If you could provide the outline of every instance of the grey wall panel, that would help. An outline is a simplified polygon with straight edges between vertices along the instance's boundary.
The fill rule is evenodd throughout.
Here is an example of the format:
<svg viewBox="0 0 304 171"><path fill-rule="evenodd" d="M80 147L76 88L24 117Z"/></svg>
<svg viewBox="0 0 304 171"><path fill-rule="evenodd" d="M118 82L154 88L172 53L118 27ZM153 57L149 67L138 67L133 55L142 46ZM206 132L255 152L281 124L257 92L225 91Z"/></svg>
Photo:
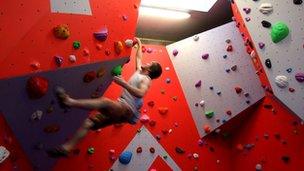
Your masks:
<svg viewBox="0 0 304 171"><path fill-rule="evenodd" d="M168 52L183 89L185 96L200 135L201 136L207 135L203 129L204 125L209 125L212 131L250 106L264 97L264 92L257 76L250 57L245 50L245 47L241 35L233 22L232 22L211 30L198 34L199 40L195 42L194 37L191 37L167 46ZM209 119L205 116L205 111L213 110L215 114L213 118ZM236 94L235 89L236 85L240 87L244 90L241 94ZM204 107L195 106L195 103L198 103L202 100L206 101ZM202 85L199 89L195 87L195 83L200 80L202 81ZM231 52L227 52L226 47L231 44L234 50ZM202 59L202 55L207 53L209 54L209 58L205 60ZM235 65L237 65L237 70L233 72L230 68ZM176 57L172 53L175 49L179 51ZM232 115L230 116L226 114L227 109L231 111ZM245 97L244 93L250 93L249 97ZM227 38L231 40L231 43L226 43ZM226 73L226 69L230 69L230 73ZM227 54L227 58L222 57ZM208 89L213 86L213 90ZM245 103L249 100L250 104ZM220 95L216 94L221 91Z"/></svg>

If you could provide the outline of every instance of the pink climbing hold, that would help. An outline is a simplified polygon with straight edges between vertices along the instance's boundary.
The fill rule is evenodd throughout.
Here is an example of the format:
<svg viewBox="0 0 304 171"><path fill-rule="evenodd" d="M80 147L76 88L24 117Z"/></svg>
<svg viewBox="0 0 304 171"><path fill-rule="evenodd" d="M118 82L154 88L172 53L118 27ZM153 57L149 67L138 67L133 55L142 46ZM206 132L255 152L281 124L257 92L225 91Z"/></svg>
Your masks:
<svg viewBox="0 0 304 171"><path fill-rule="evenodd" d="M202 55L202 59L206 60L207 58L208 60L209 54L207 53Z"/></svg>
<svg viewBox="0 0 304 171"><path fill-rule="evenodd" d="M197 88L201 87L201 80L199 80L195 85L196 89Z"/></svg>
<svg viewBox="0 0 304 171"><path fill-rule="evenodd" d="M302 83L303 81L304 83L304 73L297 73L295 76L295 78L297 81Z"/></svg>
<svg viewBox="0 0 304 171"><path fill-rule="evenodd" d="M152 53L153 52L152 48L148 48L147 51L147 53Z"/></svg>
<svg viewBox="0 0 304 171"><path fill-rule="evenodd" d="M174 55L172 56L177 56L178 52L177 49L174 49L172 54Z"/></svg>
<svg viewBox="0 0 304 171"><path fill-rule="evenodd" d="M150 121L150 117L147 115L145 114L140 117L140 122L144 124L149 122Z"/></svg>

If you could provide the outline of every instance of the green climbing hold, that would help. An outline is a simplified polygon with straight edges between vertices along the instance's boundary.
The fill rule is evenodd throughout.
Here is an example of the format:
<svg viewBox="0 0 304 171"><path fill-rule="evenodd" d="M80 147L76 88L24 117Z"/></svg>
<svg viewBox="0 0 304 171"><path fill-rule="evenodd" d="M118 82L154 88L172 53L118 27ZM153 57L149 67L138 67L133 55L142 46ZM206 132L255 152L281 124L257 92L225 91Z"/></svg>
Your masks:
<svg viewBox="0 0 304 171"><path fill-rule="evenodd" d="M112 72L112 75L116 76L121 75L122 71L122 67L123 66L119 65L113 68L111 74Z"/></svg>
<svg viewBox="0 0 304 171"><path fill-rule="evenodd" d="M95 150L93 147L89 147L87 151L88 154L94 154Z"/></svg>
<svg viewBox="0 0 304 171"><path fill-rule="evenodd" d="M79 41L74 41L73 44L73 48L75 49L79 49L81 44Z"/></svg>
<svg viewBox="0 0 304 171"><path fill-rule="evenodd" d="M214 112L212 111L207 111L206 113L205 111L205 116L208 118L212 118L214 114Z"/></svg>
<svg viewBox="0 0 304 171"><path fill-rule="evenodd" d="M281 22L278 22L274 24L271 31L271 37L273 42L276 43L280 42L282 40L287 37L289 33L289 29L287 25L285 23Z"/></svg>

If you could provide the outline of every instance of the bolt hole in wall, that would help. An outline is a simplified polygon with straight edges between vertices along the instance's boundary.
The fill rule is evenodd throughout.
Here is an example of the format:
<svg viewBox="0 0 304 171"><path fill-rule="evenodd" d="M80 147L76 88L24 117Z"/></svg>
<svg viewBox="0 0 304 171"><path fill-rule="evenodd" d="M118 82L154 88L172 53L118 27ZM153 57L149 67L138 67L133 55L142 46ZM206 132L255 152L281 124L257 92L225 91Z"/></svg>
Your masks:
<svg viewBox="0 0 304 171"><path fill-rule="evenodd" d="M265 1L261 0L217 0L209 0L204 5L179 0L173 3L161 1L111 1L86 0L62 1L14 0L0 3L0 37L4 43L0 47L1 56L0 85L0 170L161 170L212 170L217 171L270 170L282 170L301 171L303 166L303 107L303 57L304 52L303 21L303 5L302 0ZM90 132L66 157L55 159L47 155L48 149L56 147L70 139L88 115L94 116L96 112L65 108L57 99L54 90L58 85L64 87L71 96L77 98L96 98L103 96L115 100L121 95L122 88L112 82L112 74L119 74L122 66L122 78L129 79L135 70L136 50L133 46L135 31L144 43L142 49L144 64L154 60L162 64L163 72L159 79L154 80L144 99L138 124L118 124ZM220 24L211 22L212 29L198 31L194 29L192 35L182 34L179 40L166 38L167 34L160 34L154 38L152 34L145 37L135 29L140 23L141 9L148 9L145 15L151 16L151 9L164 9L164 4L169 13L160 17L168 16L172 19L159 19L159 26L163 20L169 24L177 15L179 21L169 27L168 35L174 33L174 29L193 18L193 11L201 11L202 15L217 12L218 16L226 8L232 9L234 16ZM154 32L159 31L155 24L150 25Z"/></svg>

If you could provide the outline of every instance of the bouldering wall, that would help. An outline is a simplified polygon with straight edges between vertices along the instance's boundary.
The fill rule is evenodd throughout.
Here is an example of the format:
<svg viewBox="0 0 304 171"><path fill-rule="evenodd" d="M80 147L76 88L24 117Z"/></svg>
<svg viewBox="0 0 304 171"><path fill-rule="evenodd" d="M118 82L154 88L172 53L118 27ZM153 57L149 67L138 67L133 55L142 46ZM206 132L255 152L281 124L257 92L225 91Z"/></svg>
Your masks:
<svg viewBox="0 0 304 171"><path fill-rule="evenodd" d="M265 62L260 60L259 54L252 58L258 75L266 92L266 96L262 102L254 106L252 110L246 112L246 114L242 114L229 122L226 126L230 127L230 131L232 132L232 141L233 147L230 154L235 158L232 163L232 170L236 171L251 170L263 170L267 171L280 170L285 170L298 171L302 170L303 160L304 149L302 145L303 139L304 124L302 120L277 99L273 94L272 90L262 63ZM246 20L243 19L244 15L243 9L237 7L236 3L232 3L232 8L234 15L235 24L239 29L244 41L244 43L247 42L248 46L251 44L252 40L249 32L245 24ZM249 48L249 52L256 49L260 47L252 44L252 48ZM251 8L251 10L258 10L255 8ZM267 1L261 1L262 3Z"/></svg>
<svg viewBox="0 0 304 171"><path fill-rule="evenodd" d="M200 137L187 104L175 71L165 47L153 45L144 45L143 52L143 63L147 63L154 60L160 62L163 68L163 74L159 79L153 80L152 84L144 99L144 105L142 109L142 121L134 125L125 124L120 126L111 126L96 132L90 132L86 138L76 147L80 154L75 154L66 159L59 160L54 169L55 171L66 170L108 170L111 168L114 170L143 170L147 169L166 170L207 170L225 171L230 170L232 157L230 156L231 144L227 129L222 127L220 132L210 134L204 138ZM124 66L123 73L123 78L127 79L132 75L135 70L135 51L132 51L130 62ZM112 84L103 95L112 99L116 99L123 90L115 84ZM132 157L130 162L127 166L119 162L119 155L127 151L132 152ZM88 147L92 147L96 150L94 154L87 154Z"/></svg>
<svg viewBox="0 0 304 171"><path fill-rule="evenodd" d="M246 51L241 35L232 22L216 28L172 44L167 46L168 53L176 71L183 90L200 136L206 135L264 97L264 91L258 78L255 73L251 58Z"/></svg>
<svg viewBox="0 0 304 171"><path fill-rule="evenodd" d="M44 75L47 70L48 72L47 78L50 78L49 96L51 95L52 89L56 83L52 72L60 74L75 69L74 67L87 68L84 70L79 70L77 75L61 76L61 85L70 79L78 80L76 82L82 81L86 69L90 69L94 70L106 61L112 64L106 66L110 68L115 64L123 64L130 55L131 51L130 45L135 33L138 11L139 0L121 2L106 0L107 1L90 0L62 1L51 0L47 1L42 1L32 0L28 1L18 0L0 2L0 29L1 45L0 50L1 54L0 61L1 71L0 69L1 88L1 93L6 93L7 85L9 81L25 78L31 75ZM10 107L5 104L15 98L10 96L8 101L1 99L0 105L4 118L2 119L3 123L0 127L1 135L1 145L5 146L10 152L10 157L0 164L0 169L8 170L17 169L26 170L32 167L23 151L28 153L27 149L22 150L23 144L17 144L15 137L20 142L20 138L15 131L18 125L14 128L4 121L7 117L22 122L22 119L16 116L17 113L12 114L4 112L3 107ZM90 97L96 88L91 87L82 92L82 86L77 87L76 84L69 86L76 96ZM11 89L15 88L15 92L9 95L15 94L19 96L23 99L27 98L27 94L22 94L26 85L23 79L17 87L12 87L15 83L8 87ZM36 108L31 105L27 110L39 109L44 101L46 106L52 102L37 99L30 104L37 104ZM14 102L10 106L14 105L17 106L22 104L16 96ZM109 76L104 83L103 91L110 84ZM42 122L33 123L35 128L41 126ZM59 137L58 142L64 140L66 135ZM23 126L30 123L27 116ZM20 109L19 113L24 112L23 116L30 114ZM37 134L32 134L28 131L26 135L37 136ZM40 116L41 112L37 111L36 116ZM39 169L40 165L33 168ZM76 129L76 125L70 127ZM43 129L36 129L37 132ZM26 137L30 141L31 137ZM38 145L39 149L43 145ZM114 64L109 61L113 60Z"/></svg>
<svg viewBox="0 0 304 171"><path fill-rule="evenodd" d="M234 1L240 12L240 15L252 39L253 44L256 48L256 51L260 58L275 96L284 104L290 108L293 112L303 119L304 117L304 70L303 66L304 60L303 56L304 52L304 38L303 34L304 25L303 10L304 6L301 0L285 0L277 1L273 0L263 1L252 1L236 0Z"/></svg>

